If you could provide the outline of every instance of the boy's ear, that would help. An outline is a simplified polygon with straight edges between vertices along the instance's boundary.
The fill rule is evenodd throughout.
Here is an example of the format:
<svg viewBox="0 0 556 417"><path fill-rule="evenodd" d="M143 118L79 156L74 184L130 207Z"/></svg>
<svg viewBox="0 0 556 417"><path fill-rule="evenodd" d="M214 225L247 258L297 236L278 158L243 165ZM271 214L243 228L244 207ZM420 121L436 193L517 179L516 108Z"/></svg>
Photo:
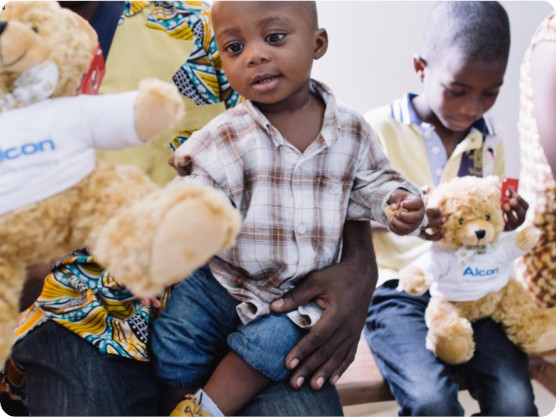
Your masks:
<svg viewBox="0 0 556 417"><path fill-rule="evenodd" d="M315 45L314 54L314 60L321 58L326 52L328 47L328 35L326 29L320 28L315 31L314 38L314 47Z"/></svg>
<svg viewBox="0 0 556 417"><path fill-rule="evenodd" d="M420 81L422 82L424 78L424 70L427 65L426 61L419 55L415 55L413 59L413 63L416 74Z"/></svg>

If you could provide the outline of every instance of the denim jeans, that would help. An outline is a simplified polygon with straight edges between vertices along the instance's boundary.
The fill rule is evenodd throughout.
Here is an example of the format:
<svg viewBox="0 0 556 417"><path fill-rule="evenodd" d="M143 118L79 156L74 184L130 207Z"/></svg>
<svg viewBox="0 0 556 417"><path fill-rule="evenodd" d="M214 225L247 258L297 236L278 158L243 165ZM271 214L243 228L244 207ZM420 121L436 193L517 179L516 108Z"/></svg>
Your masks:
<svg viewBox="0 0 556 417"><path fill-rule="evenodd" d="M157 376L169 386L179 388L195 388L202 386L212 371L222 352L231 349L248 364L274 381L281 381L287 378L291 372L285 367L285 357L306 331L298 327L284 314L268 314L245 325L240 322L236 310L239 301L233 298L216 280L207 266L199 269L175 287L161 316L154 322L151 338L151 350Z"/></svg>
<svg viewBox="0 0 556 417"><path fill-rule="evenodd" d="M463 415L464 411L457 398L460 378L464 380L472 397L478 401L481 415L514 416L538 415L528 369L528 356L509 341L500 325L488 318L473 323L475 346L474 356L466 363L458 365L447 365L438 360L425 346L427 329L423 315L430 298L429 294L418 297L396 290L397 280L391 280L376 289L369 308L364 335L372 351L378 367L400 407L399 415L411 415L430 416L437 415L450 416Z"/></svg>
<svg viewBox="0 0 556 417"><path fill-rule="evenodd" d="M26 373L26 393L30 415L59 416L82 416L156 415L156 409L159 398L159 384L155 377L151 363L99 354L98 350L84 340L53 321L49 321L34 330L23 340L14 347L14 358L18 364L24 366ZM328 416L343 415L336 388L326 384L320 392L312 391L306 383L303 388L297 391L290 388L288 380L274 385L258 395L239 415L252 416Z"/></svg>
<svg viewBox="0 0 556 417"><path fill-rule="evenodd" d="M103 355L88 342L53 321L49 321L34 330L25 338L14 346L13 355L14 361L25 368L26 395L30 415L96 415L155 415L159 394L159 387L150 363L137 361L112 355Z"/></svg>

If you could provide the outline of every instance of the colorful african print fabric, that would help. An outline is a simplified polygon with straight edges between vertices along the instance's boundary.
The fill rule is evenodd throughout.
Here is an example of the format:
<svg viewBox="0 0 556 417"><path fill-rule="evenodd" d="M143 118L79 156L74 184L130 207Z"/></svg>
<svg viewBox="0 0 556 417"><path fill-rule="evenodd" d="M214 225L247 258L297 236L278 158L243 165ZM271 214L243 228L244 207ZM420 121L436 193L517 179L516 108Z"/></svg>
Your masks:
<svg viewBox="0 0 556 417"><path fill-rule="evenodd" d="M156 29L165 31L171 36L178 39L194 40L194 47L188 59L174 75L173 80L181 93L194 101L197 105L212 104L224 102L227 108L233 107L240 101L240 97L231 87L223 70L212 29L210 7L207 3L200 1L177 2L155 1L154 6L147 18L147 26ZM126 2L121 21L139 12L150 3L145 1ZM173 151L191 135L194 131L181 131L172 141L169 146Z"/></svg>
<svg viewBox="0 0 556 417"><path fill-rule="evenodd" d="M153 309L149 306L145 306L123 287L106 271L101 268L85 250L80 250L57 261L55 268L46 278L41 295L31 307L22 313L20 324L15 334L16 342L24 338L30 330L48 320L53 320L89 342L104 354L111 354L143 361L148 360L147 346L149 325L153 316ZM163 306L167 297L165 294L162 301Z"/></svg>

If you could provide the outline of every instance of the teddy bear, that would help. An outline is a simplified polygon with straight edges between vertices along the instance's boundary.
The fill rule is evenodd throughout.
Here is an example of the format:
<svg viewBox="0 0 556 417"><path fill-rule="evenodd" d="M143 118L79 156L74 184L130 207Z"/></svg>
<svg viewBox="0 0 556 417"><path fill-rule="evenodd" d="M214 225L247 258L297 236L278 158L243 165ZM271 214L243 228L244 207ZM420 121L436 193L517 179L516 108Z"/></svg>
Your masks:
<svg viewBox="0 0 556 417"><path fill-rule="evenodd" d="M503 232L505 224L501 203L500 179L494 176L482 177L466 176L453 179L438 186L430 195L427 206L439 208L446 220L440 227L441 239L433 243L430 250L400 270L398 290L419 296L430 290L431 298L424 315L428 329L425 346L445 363L452 364L464 363L473 357L474 349L472 322L487 317L501 323L507 335L512 342L527 352L550 350L556 348L556 308L544 309L538 307L528 291L512 277L512 266L515 259L532 249L541 234L535 227L525 227L517 231Z"/></svg>
<svg viewBox="0 0 556 417"><path fill-rule="evenodd" d="M178 121L183 115L183 104L178 92L172 84L153 79L144 80L136 91L118 94L96 95L76 94L98 44L96 33L84 19L54 2L36 2L9 2L0 13L0 348L0 363L4 362L11 348L12 334L18 319L18 302L29 265L52 260L79 248L87 247L99 263L137 296L150 297L161 293L165 287L182 279L220 250L232 246L240 226L240 215L223 194L211 187L190 185L175 180L163 188L156 185L135 166L113 165L95 159L95 148L119 149L144 143Z"/></svg>

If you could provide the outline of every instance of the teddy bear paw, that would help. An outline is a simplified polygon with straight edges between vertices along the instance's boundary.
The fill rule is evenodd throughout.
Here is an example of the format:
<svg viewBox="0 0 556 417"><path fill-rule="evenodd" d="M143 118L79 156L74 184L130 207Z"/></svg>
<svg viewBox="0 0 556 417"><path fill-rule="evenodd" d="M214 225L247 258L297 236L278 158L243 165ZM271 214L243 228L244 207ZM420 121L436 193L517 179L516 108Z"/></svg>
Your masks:
<svg viewBox="0 0 556 417"><path fill-rule="evenodd" d="M474 353L475 345L471 335L435 335L428 333L426 341L426 347L434 353L439 359L448 364L458 364L466 362L470 360Z"/></svg>
<svg viewBox="0 0 556 417"><path fill-rule="evenodd" d="M153 78L142 80L139 85L139 92L135 104L135 128L137 135L141 141L146 142L152 139L168 128L176 126L185 114L185 107L180 94L175 85Z"/></svg>
<svg viewBox="0 0 556 417"><path fill-rule="evenodd" d="M422 270L412 265L411 265L400 270L400 275L398 287L397 286L398 291L404 291L410 294L418 296L424 294L429 288L431 283L429 278L424 274Z"/></svg>
<svg viewBox="0 0 556 417"><path fill-rule="evenodd" d="M170 210L159 227L154 241L151 262L151 275L158 285L170 285L182 279L204 264L217 252L230 246L239 230L240 221L238 216L223 215L215 212L215 208L212 204L202 200L192 199L181 202ZM173 242L171 246L165 243Z"/></svg>
<svg viewBox="0 0 556 417"><path fill-rule="evenodd" d="M531 349L527 349L528 352L543 352L552 350L556 348L556 329L551 329L540 336L537 341L535 345Z"/></svg>
<svg viewBox="0 0 556 417"><path fill-rule="evenodd" d="M520 249L524 251L528 251L532 249L537 243L540 238L542 232L537 228L530 226L528 226L519 231L519 232L516 236L515 240L516 246Z"/></svg>

